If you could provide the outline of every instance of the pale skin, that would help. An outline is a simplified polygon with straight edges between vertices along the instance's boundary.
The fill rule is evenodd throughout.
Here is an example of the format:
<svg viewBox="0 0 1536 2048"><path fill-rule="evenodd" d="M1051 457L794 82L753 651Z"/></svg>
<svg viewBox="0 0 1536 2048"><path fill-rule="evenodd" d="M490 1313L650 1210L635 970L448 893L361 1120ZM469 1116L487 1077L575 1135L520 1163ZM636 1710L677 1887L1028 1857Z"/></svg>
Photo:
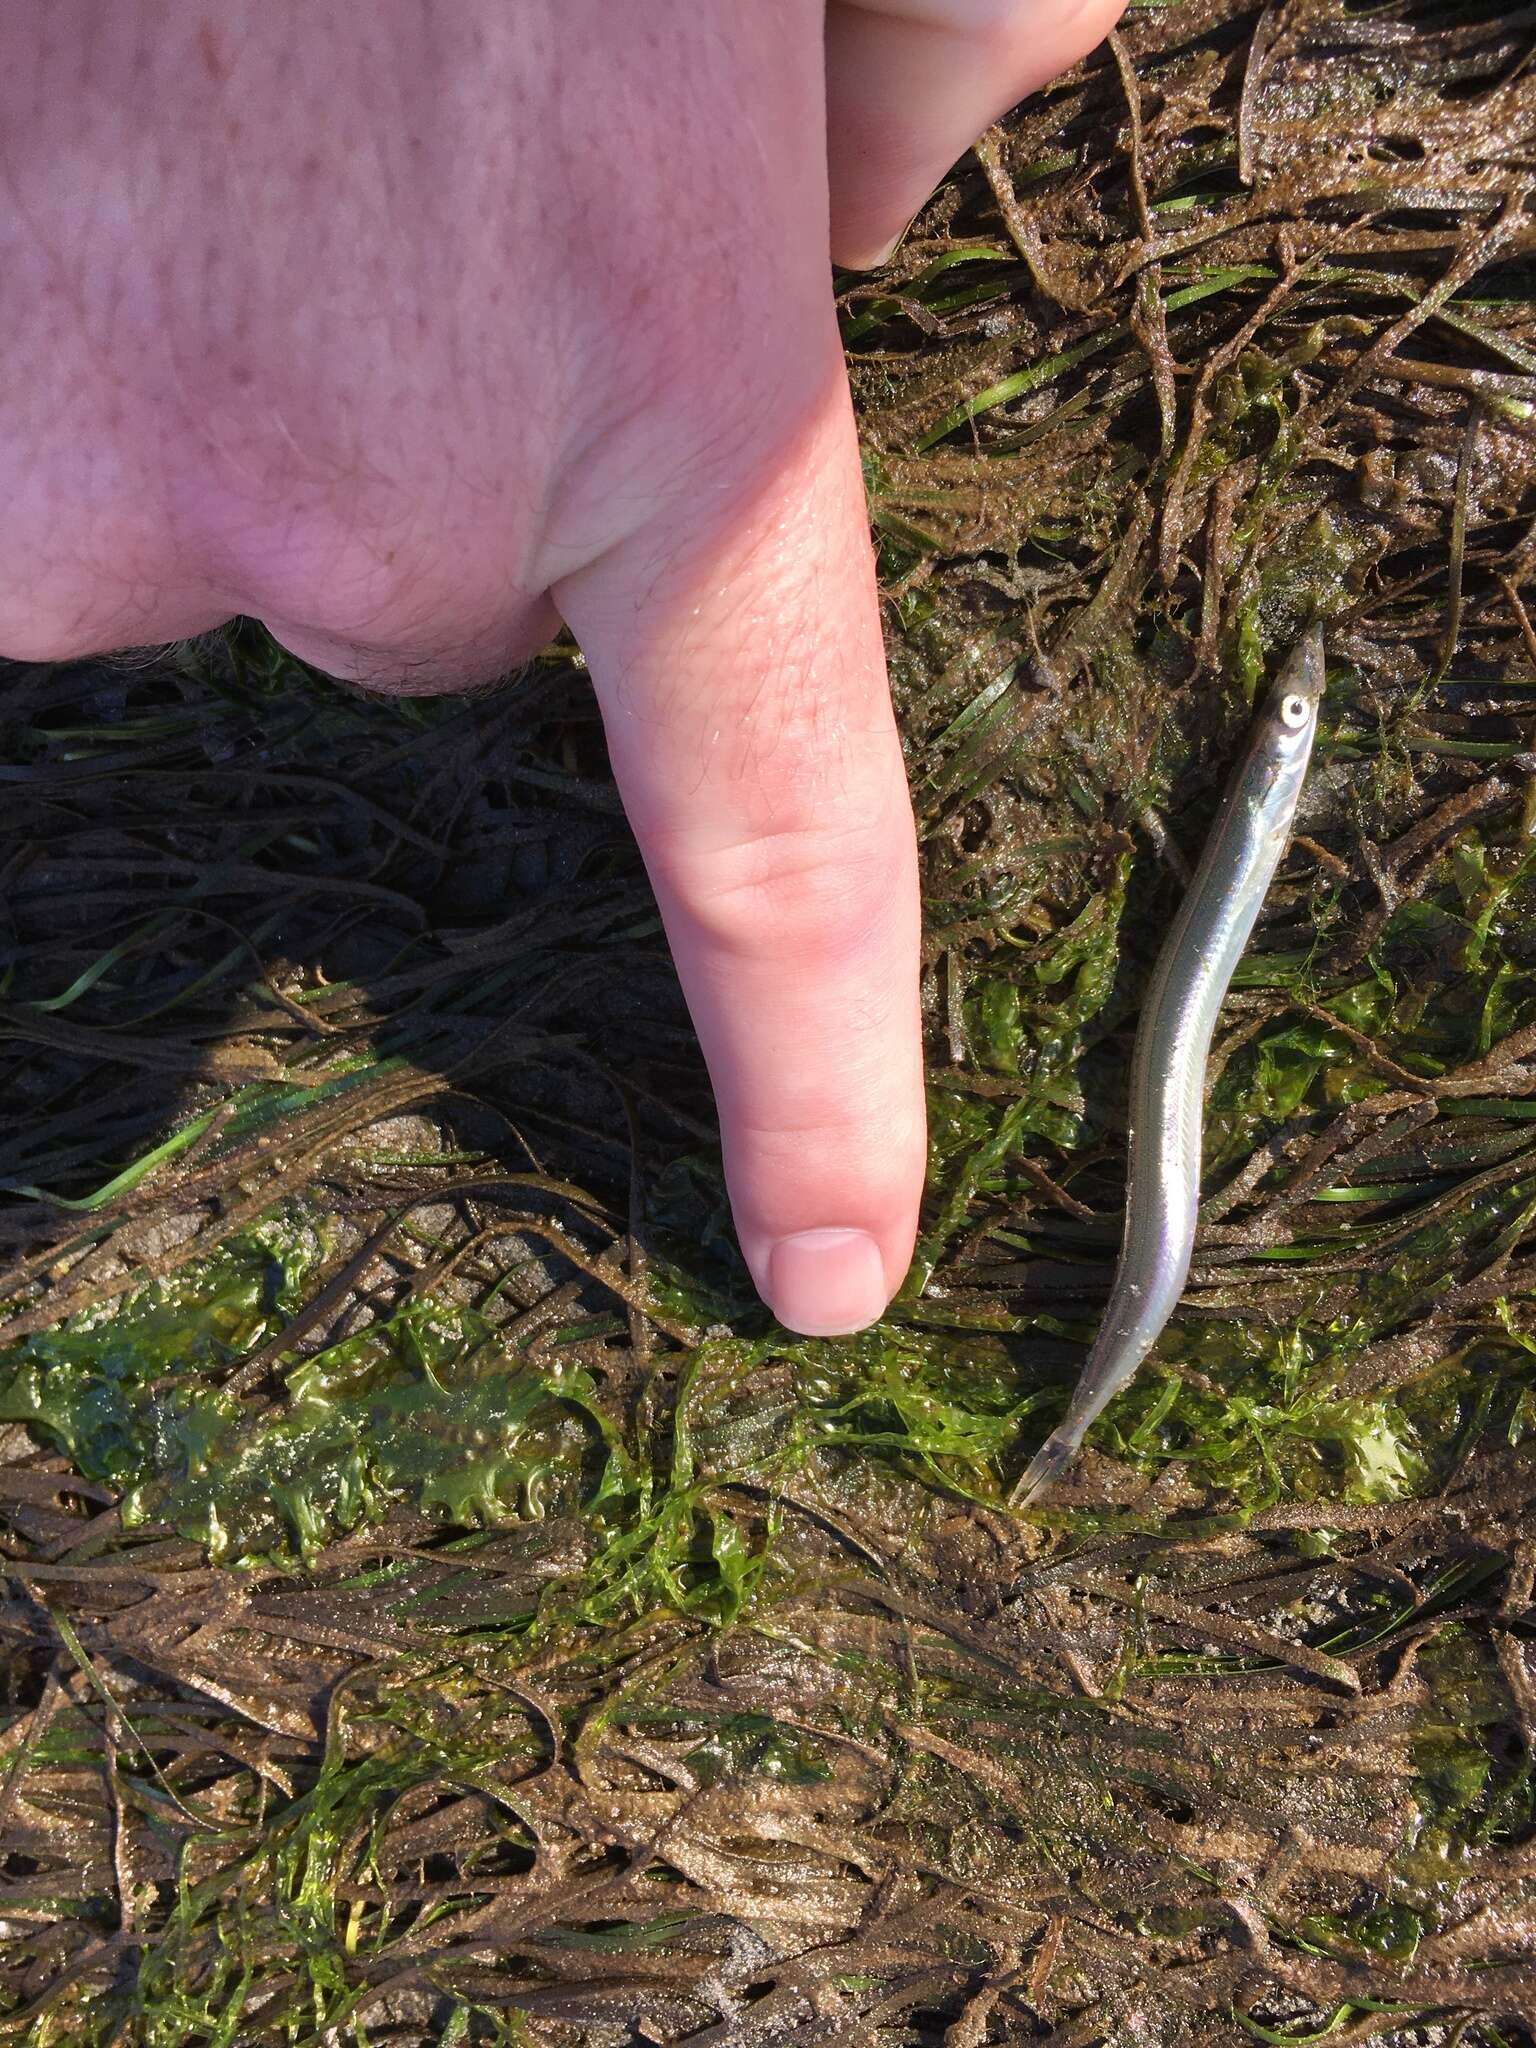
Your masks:
<svg viewBox="0 0 1536 2048"><path fill-rule="evenodd" d="M856 1330L881 1314L910 1264L924 1164L916 844L885 672L860 469L827 263L878 263L947 168L1000 113L1096 45L1121 0L375 0L359 7L266 0L53 0L0 11L0 655L46 661L194 634L244 612L329 673L383 689L448 690L503 674L568 623L586 652L624 802L649 869L716 1092L737 1235L757 1287L786 1326L817 1336Z"/></svg>

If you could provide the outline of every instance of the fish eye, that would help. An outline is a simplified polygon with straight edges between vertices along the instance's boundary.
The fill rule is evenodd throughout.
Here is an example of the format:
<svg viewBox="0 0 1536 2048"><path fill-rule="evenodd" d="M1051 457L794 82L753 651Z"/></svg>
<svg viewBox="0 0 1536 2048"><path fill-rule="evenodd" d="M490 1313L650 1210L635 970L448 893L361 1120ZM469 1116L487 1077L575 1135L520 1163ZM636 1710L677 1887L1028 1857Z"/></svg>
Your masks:
<svg viewBox="0 0 1536 2048"><path fill-rule="evenodd" d="M1292 730L1299 730L1306 726L1310 717L1310 706L1307 699L1297 693L1289 693L1282 700L1278 711L1282 724Z"/></svg>

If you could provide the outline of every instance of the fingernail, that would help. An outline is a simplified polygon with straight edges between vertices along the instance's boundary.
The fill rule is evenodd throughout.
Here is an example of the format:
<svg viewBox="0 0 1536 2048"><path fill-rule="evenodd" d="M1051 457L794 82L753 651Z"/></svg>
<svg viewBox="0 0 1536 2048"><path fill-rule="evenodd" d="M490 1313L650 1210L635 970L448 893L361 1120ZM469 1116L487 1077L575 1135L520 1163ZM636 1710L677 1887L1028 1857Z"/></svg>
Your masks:
<svg viewBox="0 0 1536 2048"><path fill-rule="evenodd" d="M821 1337L850 1334L876 1321L887 1306L888 1294L882 1256L874 1239L863 1230L833 1227L812 1229L778 1240L768 1260L767 1300L782 1324L802 1335Z"/></svg>

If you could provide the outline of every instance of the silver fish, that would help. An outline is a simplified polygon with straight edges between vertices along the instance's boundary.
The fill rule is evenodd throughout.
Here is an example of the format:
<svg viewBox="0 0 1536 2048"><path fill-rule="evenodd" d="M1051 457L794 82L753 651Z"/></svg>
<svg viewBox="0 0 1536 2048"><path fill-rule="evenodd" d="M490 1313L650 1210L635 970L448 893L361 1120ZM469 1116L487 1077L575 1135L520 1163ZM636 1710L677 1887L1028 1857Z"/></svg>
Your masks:
<svg viewBox="0 0 1536 2048"><path fill-rule="evenodd" d="M1018 1505L1062 1471L1108 1402L1130 1382L1179 1302L1191 1263L1199 1199L1204 1075L1218 1012L1287 845L1316 733L1326 665L1321 627L1314 627L1290 653L1266 701L1204 853L1160 954L1144 999L1135 1043L1129 1102L1129 1172L1123 1245L1106 1311L1064 1419L1034 1458L1011 1496Z"/></svg>

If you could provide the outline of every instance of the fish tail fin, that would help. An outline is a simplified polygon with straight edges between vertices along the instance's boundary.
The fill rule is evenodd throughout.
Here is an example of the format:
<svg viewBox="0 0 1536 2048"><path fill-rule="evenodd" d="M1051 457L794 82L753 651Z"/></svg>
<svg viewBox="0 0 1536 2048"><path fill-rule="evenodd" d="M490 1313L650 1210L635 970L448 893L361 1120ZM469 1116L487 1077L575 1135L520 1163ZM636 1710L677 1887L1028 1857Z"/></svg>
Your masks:
<svg viewBox="0 0 1536 2048"><path fill-rule="evenodd" d="M1037 1491L1053 1482L1075 1455L1080 1446L1080 1439L1059 1429L1049 1437L1033 1459L1010 1495L1010 1504L1017 1507L1026 1504Z"/></svg>

